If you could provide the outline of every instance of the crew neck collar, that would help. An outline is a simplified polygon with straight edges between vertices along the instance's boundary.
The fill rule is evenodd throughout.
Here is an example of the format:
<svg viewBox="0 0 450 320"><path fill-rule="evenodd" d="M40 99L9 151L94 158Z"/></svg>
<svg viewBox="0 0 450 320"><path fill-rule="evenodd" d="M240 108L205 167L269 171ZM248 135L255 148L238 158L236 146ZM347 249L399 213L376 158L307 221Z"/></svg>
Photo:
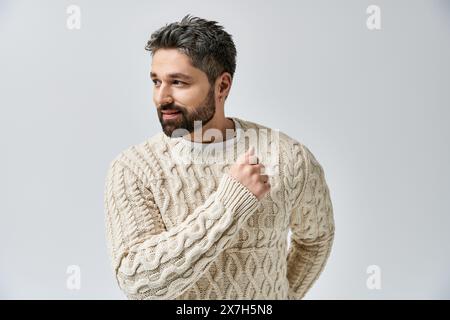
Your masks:
<svg viewBox="0 0 450 320"><path fill-rule="evenodd" d="M207 148L209 150L221 150L225 147L227 149L229 148L239 141L242 135L242 127L238 120L234 117L227 117L227 119L231 119L235 125L235 133L233 137L224 141L209 143L194 142L183 137L167 138L177 143L179 143L190 148L194 150L203 150Z"/></svg>

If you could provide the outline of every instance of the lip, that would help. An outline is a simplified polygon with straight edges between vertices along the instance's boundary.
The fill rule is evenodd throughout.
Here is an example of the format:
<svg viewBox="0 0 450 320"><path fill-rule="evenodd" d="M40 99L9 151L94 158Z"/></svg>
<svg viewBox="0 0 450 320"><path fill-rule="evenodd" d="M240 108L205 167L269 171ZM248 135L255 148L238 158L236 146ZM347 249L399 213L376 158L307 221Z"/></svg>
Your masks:
<svg viewBox="0 0 450 320"><path fill-rule="evenodd" d="M163 111L162 114L163 119L173 119L179 116L182 113L179 111Z"/></svg>

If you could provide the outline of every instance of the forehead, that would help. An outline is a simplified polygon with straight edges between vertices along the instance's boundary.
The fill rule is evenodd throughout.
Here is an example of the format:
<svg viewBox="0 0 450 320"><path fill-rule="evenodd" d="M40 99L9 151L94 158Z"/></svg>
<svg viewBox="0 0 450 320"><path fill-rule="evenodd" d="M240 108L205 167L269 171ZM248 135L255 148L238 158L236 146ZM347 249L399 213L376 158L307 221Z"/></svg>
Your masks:
<svg viewBox="0 0 450 320"><path fill-rule="evenodd" d="M186 75L190 77L195 78L201 77L202 71L192 65L191 60L187 55L181 52L176 49L159 49L153 55L151 71L151 76L158 77L169 77L176 74L182 75Z"/></svg>

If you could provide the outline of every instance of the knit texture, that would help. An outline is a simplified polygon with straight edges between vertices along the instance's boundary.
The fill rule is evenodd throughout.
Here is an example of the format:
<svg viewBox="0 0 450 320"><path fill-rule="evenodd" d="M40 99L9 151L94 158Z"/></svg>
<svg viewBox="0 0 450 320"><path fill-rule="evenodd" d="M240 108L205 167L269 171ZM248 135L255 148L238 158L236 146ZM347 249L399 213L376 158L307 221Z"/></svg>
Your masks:
<svg viewBox="0 0 450 320"><path fill-rule="evenodd" d="M229 149L219 148L199 149L183 138L170 138L160 133L123 151L112 160L107 173L105 190L106 236L113 269L119 286L129 299L302 299L322 272L330 253L334 237L334 223L332 203L322 167L307 147L285 134L256 123L233 117L238 135L227 142ZM271 191L259 200L242 184L227 173L234 161L219 161L216 155L227 156L234 153L234 160L238 155L238 150L246 151L251 144L249 131L266 132L267 151L257 153L260 160L273 174L269 176ZM293 232L288 244L289 228ZM220 146L226 143L214 143Z"/></svg>

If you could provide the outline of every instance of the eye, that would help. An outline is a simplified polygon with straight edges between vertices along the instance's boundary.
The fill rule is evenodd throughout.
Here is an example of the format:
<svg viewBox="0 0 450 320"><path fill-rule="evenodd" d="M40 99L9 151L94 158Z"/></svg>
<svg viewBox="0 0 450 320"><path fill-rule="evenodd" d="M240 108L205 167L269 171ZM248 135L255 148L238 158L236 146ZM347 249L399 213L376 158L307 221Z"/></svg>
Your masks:
<svg viewBox="0 0 450 320"><path fill-rule="evenodd" d="M152 80L155 86L156 84L157 86L157 81L159 80Z"/></svg>
<svg viewBox="0 0 450 320"><path fill-rule="evenodd" d="M173 82L175 85L178 84L184 85L188 83L186 83L178 80L174 80Z"/></svg>

